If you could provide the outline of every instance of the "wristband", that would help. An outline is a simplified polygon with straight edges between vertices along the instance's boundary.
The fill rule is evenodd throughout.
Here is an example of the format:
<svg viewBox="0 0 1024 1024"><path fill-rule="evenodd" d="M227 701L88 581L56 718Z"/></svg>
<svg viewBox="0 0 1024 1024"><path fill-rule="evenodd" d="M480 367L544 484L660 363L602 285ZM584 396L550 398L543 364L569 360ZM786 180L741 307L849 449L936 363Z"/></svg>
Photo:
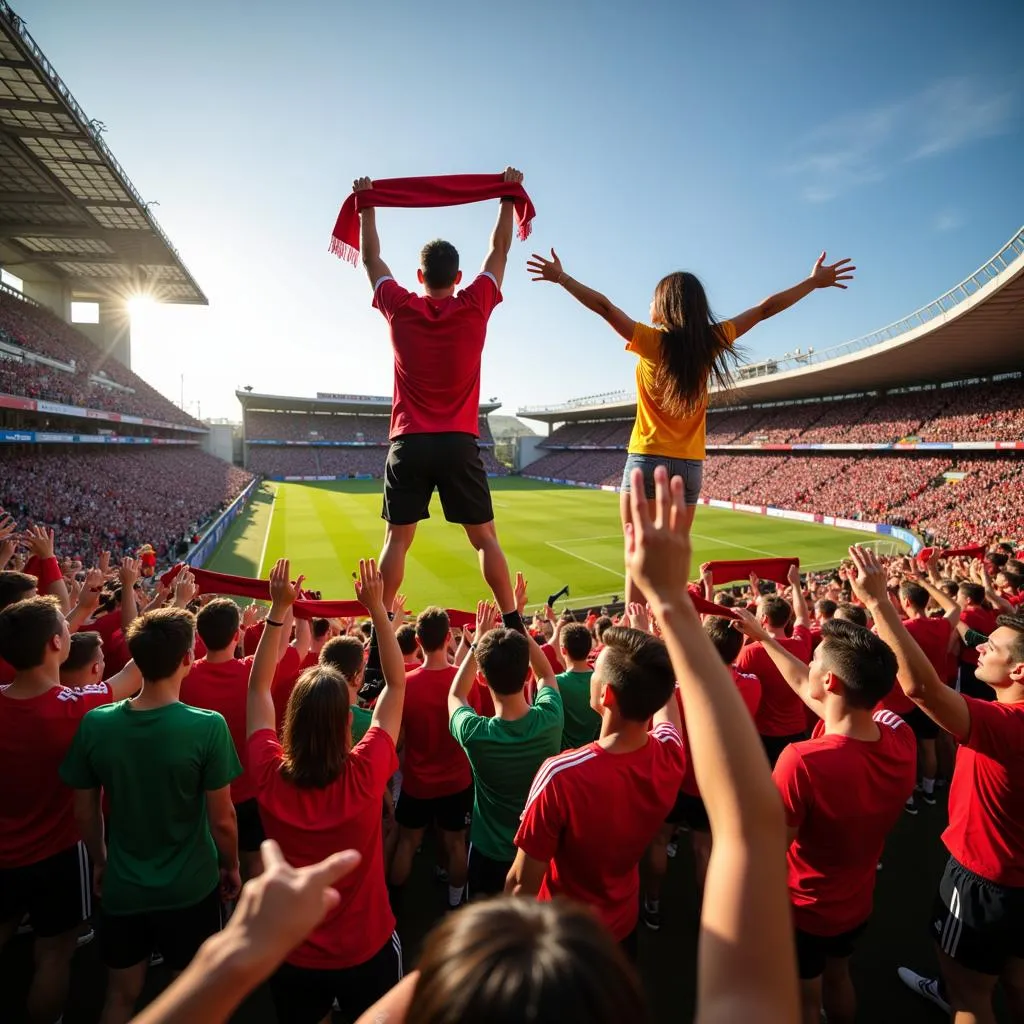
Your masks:
<svg viewBox="0 0 1024 1024"><path fill-rule="evenodd" d="M517 201L517 197L510 196L506 196L501 198L500 202L504 204L505 203L514 203Z"/></svg>
<svg viewBox="0 0 1024 1024"><path fill-rule="evenodd" d="M264 624L268 626L279 627L283 627L284 624L283 621L277 621L271 620L269 617L264 620Z"/></svg>

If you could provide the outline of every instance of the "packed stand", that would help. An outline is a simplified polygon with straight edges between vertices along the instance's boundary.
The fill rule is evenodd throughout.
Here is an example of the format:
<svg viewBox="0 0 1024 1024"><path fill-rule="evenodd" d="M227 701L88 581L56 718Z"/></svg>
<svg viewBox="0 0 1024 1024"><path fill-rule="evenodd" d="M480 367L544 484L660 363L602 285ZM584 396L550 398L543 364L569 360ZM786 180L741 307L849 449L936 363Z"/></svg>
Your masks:
<svg viewBox="0 0 1024 1024"><path fill-rule="evenodd" d="M633 425L631 420L614 420L608 421L573 423L566 423L555 429L538 447L545 448L558 448L568 446L588 445L626 447Z"/></svg>
<svg viewBox="0 0 1024 1024"><path fill-rule="evenodd" d="M922 426L918 433L923 441L958 441L989 440L1004 441L1024 439L1024 379L1016 378L992 384L968 385L944 392L949 402L942 411Z"/></svg>
<svg viewBox="0 0 1024 1024"><path fill-rule="evenodd" d="M257 445L251 445L246 447L248 453L247 464L249 471L256 475L269 477L286 476L311 476L320 475L319 449L296 447L281 447Z"/></svg>

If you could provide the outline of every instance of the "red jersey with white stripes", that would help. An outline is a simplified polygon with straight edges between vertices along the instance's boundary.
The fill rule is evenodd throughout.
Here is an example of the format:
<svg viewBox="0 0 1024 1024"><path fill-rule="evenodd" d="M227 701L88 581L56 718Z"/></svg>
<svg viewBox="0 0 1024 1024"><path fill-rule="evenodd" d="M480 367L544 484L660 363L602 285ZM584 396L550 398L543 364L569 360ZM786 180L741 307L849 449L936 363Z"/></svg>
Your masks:
<svg viewBox="0 0 1024 1024"><path fill-rule="evenodd" d="M894 826L914 788L916 776L916 740L912 730L894 711L876 711L872 717L879 729L879 738L872 742L824 732L824 723L820 720L811 739L789 745L780 756L772 776L782 796L788 825L798 831L787 853L789 887L795 925L801 930L817 936L836 936L856 928L871 916L876 870L888 834Z"/></svg>
<svg viewBox="0 0 1024 1024"><path fill-rule="evenodd" d="M682 780L684 765L682 738L674 725L662 722L653 729L644 747L625 754L611 754L596 742L547 759L537 771L514 843L529 857L549 864L537 898L548 901L560 894L593 906L618 941L627 937L638 924L639 862L674 804Z"/></svg>

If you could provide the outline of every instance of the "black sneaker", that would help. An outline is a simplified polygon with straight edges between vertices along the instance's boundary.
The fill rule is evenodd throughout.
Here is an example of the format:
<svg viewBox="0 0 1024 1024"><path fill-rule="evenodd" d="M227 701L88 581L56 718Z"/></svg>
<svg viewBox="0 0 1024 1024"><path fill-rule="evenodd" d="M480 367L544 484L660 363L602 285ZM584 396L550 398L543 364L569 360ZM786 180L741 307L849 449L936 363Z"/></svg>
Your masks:
<svg viewBox="0 0 1024 1024"><path fill-rule="evenodd" d="M649 930L658 931L661 926L661 918L660 909L655 909L651 907L647 899L645 898L642 905L642 911L641 916L644 924Z"/></svg>
<svg viewBox="0 0 1024 1024"><path fill-rule="evenodd" d="M934 792L930 793L922 791L921 795L924 803L930 806L936 806L936 798Z"/></svg>
<svg viewBox="0 0 1024 1024"><path fill-rule="evenodd" d="M911 815L917 815L919 812L919 808L917 807L914 795L911 795L906 802L904 810L907 813Z"/></svg>

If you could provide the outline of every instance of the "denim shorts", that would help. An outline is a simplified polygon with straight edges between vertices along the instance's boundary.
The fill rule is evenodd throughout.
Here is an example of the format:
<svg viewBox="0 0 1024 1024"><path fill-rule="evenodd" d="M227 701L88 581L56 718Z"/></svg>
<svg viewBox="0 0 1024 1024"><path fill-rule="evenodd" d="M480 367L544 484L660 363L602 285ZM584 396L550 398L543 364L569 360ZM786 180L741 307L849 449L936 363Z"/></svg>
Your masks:
<svg viewBox="0 0 1024 1024"><path fill-rule="evenodd" d="M681 476L684 486L684 500L687 505L695 505L700 495L704 464L703 460L685 459L629 453L627 457L621 486L621 490L628 493L631 488L631 474L634 469L640 469L643 473L646 497L652 500L655 496L654 470L659 466L665 466L670 477Z"/></svg>

